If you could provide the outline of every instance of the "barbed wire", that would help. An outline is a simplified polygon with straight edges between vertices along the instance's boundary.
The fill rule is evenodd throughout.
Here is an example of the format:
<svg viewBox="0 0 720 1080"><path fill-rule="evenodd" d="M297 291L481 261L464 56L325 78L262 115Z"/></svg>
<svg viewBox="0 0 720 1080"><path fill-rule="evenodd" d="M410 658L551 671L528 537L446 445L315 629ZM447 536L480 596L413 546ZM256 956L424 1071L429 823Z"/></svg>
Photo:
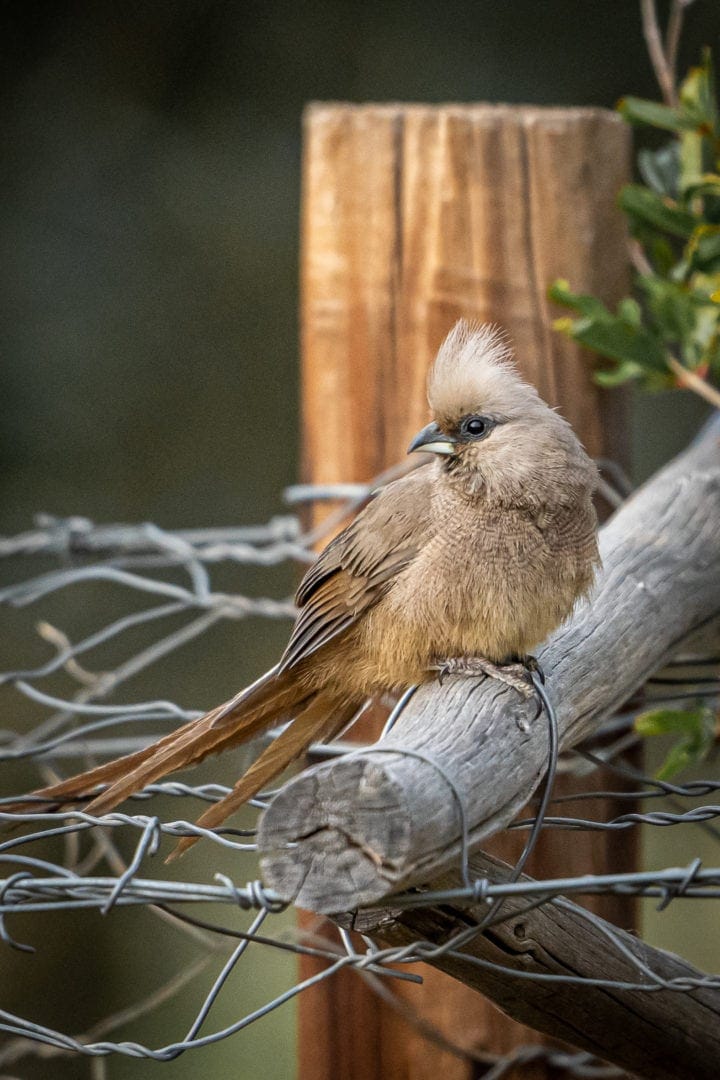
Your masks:
<svg viewBox="0 0 720 1080"><path fill-rule="evenodd" d="M485 919L438 945L419 940L410 946L380 948L368 937L363 948L345 930L319 941L304 931L268 930L288 907L282 898L253 878L242 885L220 873L210 882L166 880L149 875L145 869L166 837L200 836L240 858L256 859L255 827L206 830L181 817L174 821L131 810L97 816L78 809L53 814L33 812L31 803L20 819L29 831L0 841L0 941L25 952L32 948L11 935L7 922L17 915L143 907L201 943L204 955L148 997L77 1036L0 1009L0 1029L8 1037L0 1050L0 1068L24 1057L75 1054L96 1058L113 1054L164 1061L235 1034L304 991L346 969L355 970L399 1010L409 1010L390 990L396 980L420 980L412 967L422 960L463 955L462 948L485 927L506 918L499 906L510 897L542 905L563 896L608 894L654 898L662 908L681 899L720 899L720 868L704 868L695 857L687 867L531 881L522 877L520 862L510 881L469 880L459 888L406 893L392 898L397 909L444 904L489 905ZM20 761L33 761L44 775L55 774L68 758L120 755L141 748L172 726L201 716L204 710L185 707L166 697L118 704L115 696L123 684L225 620L293 617L295 608L288 598L242 596L213 589L211 571L222 563L272 568L289 561L306 566L314 560L314 546L366 501L376 487L407 470L402 465L366 485L297 485L287 493L293 507L313 500L338 504L319 527L305 530L297 513L278 516L263 526L169 531L154 525L97 525L85 518L38 516L34 528L14 537L0 538L0 554L21 578L0 589L0 602L17 608L42 603L58 592L91 582L122 589L140 608L114 618L74 643L61 628L44 621L37 629L54 654L44 664L0 673L0 683L44 713L30 732L0 729L0 761L9 769ZM701 826L711 830L720 808L711 802L685 808L683 801L711 798L720 787L720 780L695 780L680 784L653 780L623 763L622 755L637 742L632 720L644 708L684 696L718 699L719 682L706 674L707 657L684 657L681 678L653 679L643 699L606 723L588 744L560 759L560 770L581 776L600 765L616 770L626 784L620 792L581 791L552 800L552 805L579 799L665 800L671 808L621 814L607 821L540 812L511 826L520 829L612 829ZM313 956L327 965L226 1026L200 1034L237 964L260 948ZM237 939L184 1035L158 1048L109 1037L114 1030L153 1009L203 974L228 938ZM531 1046L500 1059L450 1047L481 1062L486 1080L498 1080L519 1064L542 1061L575 1077L616 1077L622 1072L583 1053L572 1054ZM215 802L231 790L223 785L170 780L150 785L130 801L145 806L157 797ZM659 987L688 993L698 986L720 988L719 977L661 979L628 951L637 979L608 985L651 991ZM128 654L112 671L95 673L83 665L110 642L119 645L137 627L156 627L152 643ZM189 911L211 904L254 914L247 930L202 920ZM64 861L34 854L33 844L61 843ZM516 977L573 982L573 977L507 969ZM2 804L17 801L15 792L0 800L0 823L18 825L18 814L3 813ZM64 696L55 690L54 676L68 676L76 689ZM40 557L59 564L38 574L24 574ZM348 745L313 748L317 757L347 751ZM131 854L123 859L116 840L134 836ZM409 1017L430 1039L444 1040L418 1017ZM250 804L259 813L272 793L264 793ZM180 617L184 625L162 632L163 623ZM112 873L96 872L105 863Z"/></svg>

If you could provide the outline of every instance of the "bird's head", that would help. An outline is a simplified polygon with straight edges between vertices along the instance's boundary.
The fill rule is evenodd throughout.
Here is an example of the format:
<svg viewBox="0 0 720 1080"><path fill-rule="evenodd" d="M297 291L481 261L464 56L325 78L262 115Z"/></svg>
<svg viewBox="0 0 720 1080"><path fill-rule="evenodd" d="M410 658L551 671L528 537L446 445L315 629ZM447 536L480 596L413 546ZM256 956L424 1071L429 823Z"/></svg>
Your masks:
<svg viewBox="0 0 720 1080"><path fill-rule="evenodd" d="M501 331L491 325L478 326L459 321L442 344L428 378L428 398L433 419L412 441L407 452L423 451L437 454L444 470L471 494L490 493L514 499L546 485L567 480L567 470L579 471L578 483L592 483L594 469L567 422L541 399L536 390L522 379L511 360L511 351Z"/></svg>

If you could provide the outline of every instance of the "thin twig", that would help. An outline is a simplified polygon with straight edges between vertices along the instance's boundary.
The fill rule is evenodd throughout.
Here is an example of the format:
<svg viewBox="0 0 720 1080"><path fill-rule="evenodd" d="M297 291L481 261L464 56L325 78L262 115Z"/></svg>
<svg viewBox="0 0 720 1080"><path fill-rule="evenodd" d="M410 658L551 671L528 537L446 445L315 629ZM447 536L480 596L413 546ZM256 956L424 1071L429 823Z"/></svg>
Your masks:
<svg viewBox="0 0 720 1080"><path fill-rule="evenodd" d="M636 238L630 238L627 245L629 257L632 265L639 274L647 276L653 274L653 269L648 259L642 246Z"/></svg>
<svg viewBox="0 0 720 1080"><path fill-rule="evenodd" d="M665 104L671 107L677 107L677 94L673 69L666 54L659 25L655 0L640 0L640 6L643 28L643 32L651 61Z"/></svg>
<svg viewBox="0 0 720 1080"><path fill-rule="evenodd" d="M667 24L665 42L665 54L674 85L676 80L677 62L685 9L691 5L694 0L672 0Z"/></svg>
<svg viewBox="0 0 720 1080"><path fill-rule="evenodd" d="M720 408L720 392L701 377L683 365L675 357L667 356L667 365L677 377L678 385L690 389L716 408Z"/></svg>

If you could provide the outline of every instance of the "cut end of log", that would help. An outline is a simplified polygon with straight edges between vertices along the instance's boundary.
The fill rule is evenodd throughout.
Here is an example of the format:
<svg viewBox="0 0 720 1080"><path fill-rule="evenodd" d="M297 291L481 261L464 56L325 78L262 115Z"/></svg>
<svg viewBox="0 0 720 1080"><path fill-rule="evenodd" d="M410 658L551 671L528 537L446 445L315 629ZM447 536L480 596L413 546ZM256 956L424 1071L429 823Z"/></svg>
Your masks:
<svg viewBox="0 0 720 1080"><path fill-rule="evenodd" d="M320 765L293 780L279 792L261 818L258 839L264 883L285 899L309 910L329 914L377 901L398 885L403 875L403 853L411 850L412 823L408 817L387 763L393 756L388 752L387 758L361 761L346 760Z"/></svg>
<svg viewBox="0 0 720 1080"><path fill-rule="evenodd" d="M457 863L464 844L470 851L511 821L537 787L548 765L548 726L532 704L496 681L453 678L422 686L398 718L392 733L392 746L377 745L320 766L296 778L279 792L261 819L258 840L265 880L282 898L319 913L332 914L378 902L402 888L425 883ZM602 567L591 603L580 606L569 621L555 633L539 655L548 677L547 690L555 705L561 747L569 748L588 735L698 629L716 624L720 595L716 555L717 522L720 518L720 468L715 427L710 424L702 438L633 496L601 531Z"/></svg>
<svg viewBox="0 0 720 1080"><path fill-rule="evenodd" d="M393 726L391 745L380 743L307 770L281 789L260 819L258 841L264 882L286 900L313 911L333 915L377 902L409 885L431 880L441 867L458 865L464 842L477 844L483 836L507 824L535 789L547 766L547 724L531 722L536 705L496 681L450 676L441 685L432 682L421 687ZM509 763L516 779L521 770L521 797L505 799L502 762ZM445 710L466 709L458 725L445 723ZM476 782L479 767L501 784L499 793L492 782Z"/></svg>

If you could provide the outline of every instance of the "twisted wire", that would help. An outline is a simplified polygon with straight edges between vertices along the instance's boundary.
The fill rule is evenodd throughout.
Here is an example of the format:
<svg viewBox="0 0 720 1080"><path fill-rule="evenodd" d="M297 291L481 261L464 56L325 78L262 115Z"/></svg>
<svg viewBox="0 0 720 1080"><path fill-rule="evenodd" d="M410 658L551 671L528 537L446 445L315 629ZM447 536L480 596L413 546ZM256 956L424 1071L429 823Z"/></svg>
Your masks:
<svg viewBox="0 0 720 1080"><path fill-rule="evenodd" d="M684 867L531 880L521 875L527 858L544 829L593 830L711 827L720 807L711 801L685 807L684 800L711 800L720 787L716 780L656 781L622 764L621 753L635 738L631 725L640 705L607 722L594 741L557 762L557 731L552 704L536 679L549 727L548 773L537 813L511 826L530 830L530 838L509 880L471 879L463 795L440 762L423 755L424 764L443 773L458 813L462 884L455 888L408 892L392 897L397 910L446 905L477 907L484 912L476 926L464 928L439 945L423 941L382 949L366 937L363 948L342 929L336 942L287 938L287 928L272 930L289 904L252 875L242 884L219 872L211 882L159 879L146 869L166 838L200 836L233 852L236 860L256 858L255 825L207 830L182 817L170 821L141 810L158 797L215 803L230 791L225 785L168 780L150 785L129 803L130 811L96 815L77 809L49 815L28 801L22 820L28 832L0 839L0 943L27 953L34 948L10 934L8 919L61 911L96 911L111 918L115 909L145 907L200 935L208 951L190 977L196 981L218 950L207 943L237 939L183 1035L159 1048L109 1037L115 1020L77 1037L2 1010L0 1028L9 1038L0 1050L0 1068L31 1052L101 1057L113 1054L164 1061L237 1033L304 991L347 968L390 986L395 979L419 981L411 967L421 961L461 955L466 962L490 964L461 951L474 935L504 920L502 904L511 897L531 904L564 903L563 897L608 894L652 898L660 909L695 899L720 899L720 867L705 867L693 856ZM224 562L271 567L288 560L307 566L323 529L304 531L293 512L261 525L229 529L163 530L152 524L97 526L85 518L38 516L34 528L14 537L0 538L0 557L29 566L31 574L0 589L0 602L15 608L42 603L62 589L69 593L90 581L136 596L139 609L109 621L75 643L57 628L41 623L41 634L55 652L43 663L0 673L0 685L32 704L44 716L29 733L0 729L0 764L30 761L47 770L83 753L114 755L134 751L170 727L202 715L203 709L179 704L163 696L137 703L116 702L123 683L221 622L249 617L292 618L295 609L287 598L235 596L212 588L211 569ZM231 1023L200 1035L235 969L262 949L319 956L327 966ZM654 992L661 988L689 994L698 986L720 988L717 977L660 979L602 924L634 969L633 981L585 980L560 973L551 975L496 966L514 977ZM611 1078L621 1073L584 1053L570 1054L524 1046L518 1053L487 1062L486 1080L498 1080L517 1064L542 1060L572 1077ZM653 703L693 697L716 701L719 682L707 672L707 657L678 659L687 675L654 677L648 697ZM323 527L328 531L370 497L377 481L369 485L298 486L289 492L292 507L314 498L339 504ZM555 767L577 774L600 765L614 769L634 787L615 792L584 791L553 798ZM550 813L569 800L610 798L637 801L664 800L666 806L604 820ZM154 643L128 656L115 670L96 675L81 666L109 642L122 643L131 630L158 626ZM96 854L72 865L34 853L34 844L78 845L93 840ZM252 914L247 931L196 916L192 909L210 904ZM67 697L45 687L61 672L80 685ZM33 575L33 561L39 556L57 558L57 569ZM122 861L113 842L119 836L134 838L131 855ZM17 801L16 792L0 800L0 822L16 825L19 817L1 811L3 803ZM163 636L158 628L181 615L187 621ZM114 867L111 874L96 873L97 859L104 855ZM410 696L408 692L392 714L387 733ZM258 813L271 795L266 792L251 803ZM183 981L177 978L162 993L174 993ZM385 743L381 752L410 753ZM343 752L343 745L317 754Z"/></svg>

